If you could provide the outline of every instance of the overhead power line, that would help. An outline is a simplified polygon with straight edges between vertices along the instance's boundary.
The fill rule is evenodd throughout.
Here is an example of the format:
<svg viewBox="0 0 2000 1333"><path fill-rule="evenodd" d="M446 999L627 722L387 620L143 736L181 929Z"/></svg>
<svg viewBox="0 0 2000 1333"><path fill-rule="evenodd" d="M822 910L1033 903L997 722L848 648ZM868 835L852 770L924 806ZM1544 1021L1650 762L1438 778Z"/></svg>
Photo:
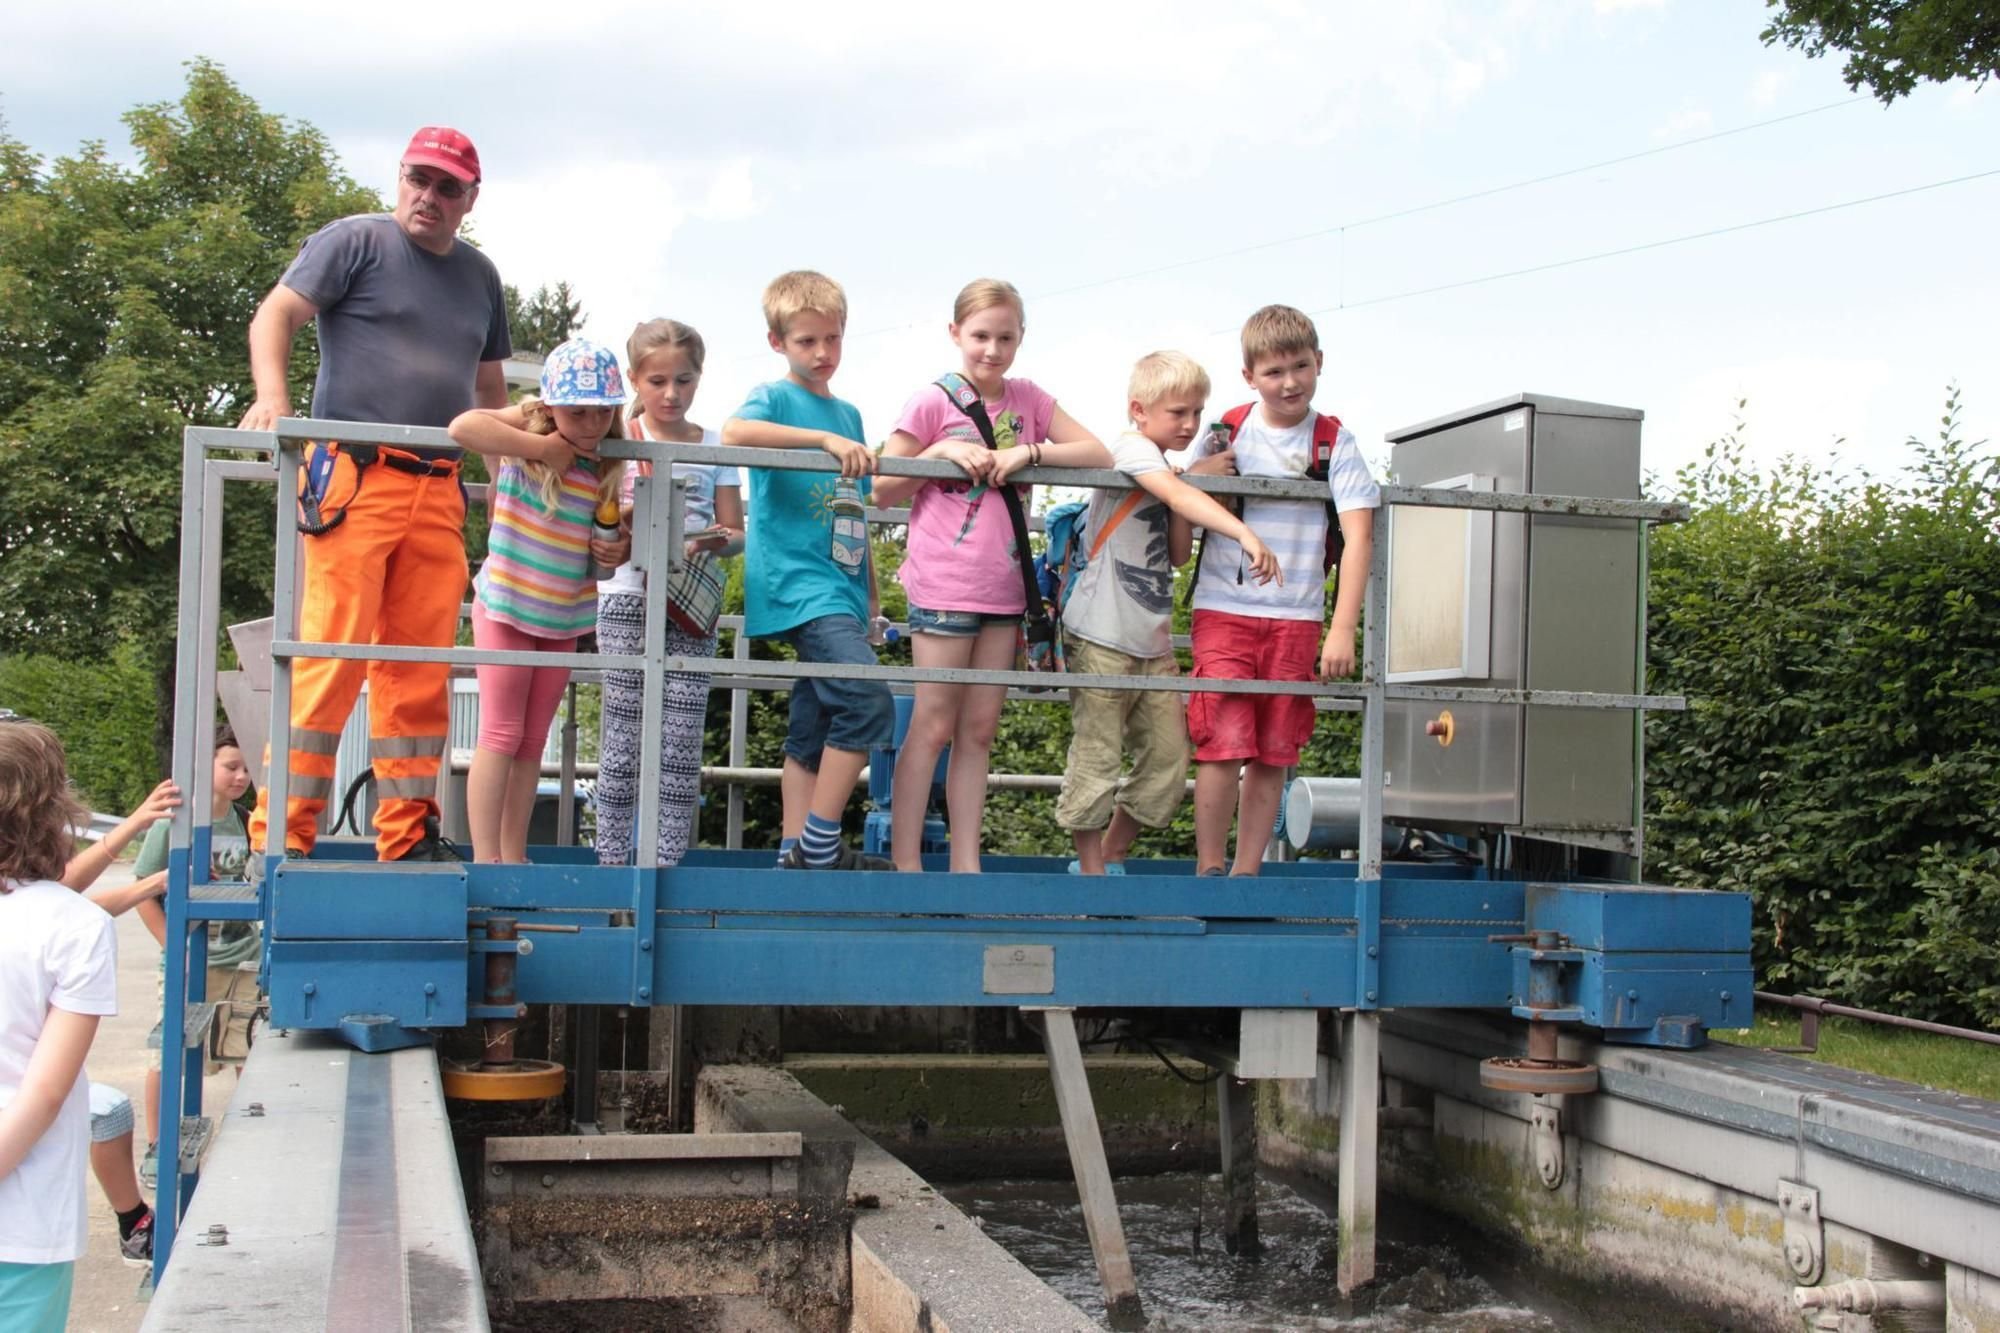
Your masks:
<svg viewBox="0 0 2000 1333"><path fill-rule="evenodd" d="M1708 143L1867 101L1866 97L1856 96L1779 116L1593 162L1284 237L1275 238L1033 294L1035 301L1053 299L1120 283L1331 236L1366 227L1402 219Z"/></svg>
<svg viewBox="0 0 2000 1333"><path fill-rule="evenodd" d="M1932 191L2000 175L2000 167L1984 171L1863 197L1574 257L1341 303L1307 312L1312 315L1322 315L1420 297L1665 248ZM1233 327L1212 331L1216 334L1235 332Z"/></svg>

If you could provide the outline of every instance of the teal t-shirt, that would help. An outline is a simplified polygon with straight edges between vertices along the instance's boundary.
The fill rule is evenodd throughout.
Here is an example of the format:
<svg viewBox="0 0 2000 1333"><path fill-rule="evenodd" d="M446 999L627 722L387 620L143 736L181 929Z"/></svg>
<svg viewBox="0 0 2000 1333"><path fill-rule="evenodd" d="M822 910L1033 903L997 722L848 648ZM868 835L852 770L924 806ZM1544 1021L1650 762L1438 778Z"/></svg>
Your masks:
<svg viewBox="0 0 2000 1333"><path fill-rule="evenodd" d="M250 853L247 832L240 814L233 808L210 824L211 881L243 881ZM258 957L260 937L256 923L219 922L211 924L208 965L216 968L233 967ZM165 869L172 820L162 818L149 828L134 864L135 877L142 878Z"/></svg>
<svg viewBox="0 0 2000 1333"><path fill-rule="evenodd" d="M828 473L749 468L745 580L746 632L755 637L773 637L822 616L848 614L865 623L868 611L867 479L851 480ZM786 379L757 386L735 417L836 434L857 441L865 441L859 410L842 399L818 396Z"/></svg>

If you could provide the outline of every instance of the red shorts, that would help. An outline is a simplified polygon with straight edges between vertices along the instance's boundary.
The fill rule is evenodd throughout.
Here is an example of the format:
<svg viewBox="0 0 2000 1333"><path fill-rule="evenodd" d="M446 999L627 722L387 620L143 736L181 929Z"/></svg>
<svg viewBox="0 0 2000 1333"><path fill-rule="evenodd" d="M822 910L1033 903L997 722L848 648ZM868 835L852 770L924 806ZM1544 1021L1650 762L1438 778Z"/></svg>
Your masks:
<svg viewBox="0 0 2000 1333"><path fill-rule="evenodd" d="M1196 694L1189 696L1188 728L1196 762L1253 760L1271 767L1292 767L1312 735L1317 715L1311 696L1286 695ZM1192 618L1193 678L1311 682L1316 670L1320 627L1316 621L1252 617L1211 610L1196 610Z"/></svg>

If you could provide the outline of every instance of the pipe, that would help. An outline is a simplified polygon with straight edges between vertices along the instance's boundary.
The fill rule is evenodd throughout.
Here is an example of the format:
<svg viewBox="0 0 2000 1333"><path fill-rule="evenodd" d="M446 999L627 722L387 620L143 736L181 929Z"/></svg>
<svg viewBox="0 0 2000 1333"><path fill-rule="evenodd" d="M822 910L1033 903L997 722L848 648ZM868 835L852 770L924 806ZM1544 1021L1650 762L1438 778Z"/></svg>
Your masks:
<svg viewBox="0 0 2000 1333"><path fill-rule="evenodd" d="M1795 1287L1792 1298L1800 1311L1821 1310L1866 1313L1897 1311L1946 1311L1945 1284L1940 1280L1890 1280L1858 1278L1823 1287Z"/></svg>
<svg viewBox="0 0 2000 1333"><path fill-rule="evenodd" d="M1812 996L1789 996L1760 990L1753 993L1756 1001L1791 1008L1808 1015L1842 1017L2000 1046L2000 1032L1988 1032L1964 1028L1849 1006Z"/></svg>

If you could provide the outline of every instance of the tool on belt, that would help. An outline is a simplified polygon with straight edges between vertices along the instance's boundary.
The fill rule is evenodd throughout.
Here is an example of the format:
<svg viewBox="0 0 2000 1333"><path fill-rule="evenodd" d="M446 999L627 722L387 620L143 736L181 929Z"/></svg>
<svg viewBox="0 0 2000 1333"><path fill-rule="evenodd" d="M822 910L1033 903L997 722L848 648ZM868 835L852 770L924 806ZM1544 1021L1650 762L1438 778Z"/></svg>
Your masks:
<svg viewBox="0 0 2000 1333"><path fill-rule="evenodd" d="M366 469L378 463L397 471L420 477L455 477L460 471L459 459L430 459L387 446L333 442L315 445L301 483L298 530L309 536L320 536L339 526L360 489ZM354 464L354 491L345 504L328 514L322 509L338 456L345 455Z"/></svg>

